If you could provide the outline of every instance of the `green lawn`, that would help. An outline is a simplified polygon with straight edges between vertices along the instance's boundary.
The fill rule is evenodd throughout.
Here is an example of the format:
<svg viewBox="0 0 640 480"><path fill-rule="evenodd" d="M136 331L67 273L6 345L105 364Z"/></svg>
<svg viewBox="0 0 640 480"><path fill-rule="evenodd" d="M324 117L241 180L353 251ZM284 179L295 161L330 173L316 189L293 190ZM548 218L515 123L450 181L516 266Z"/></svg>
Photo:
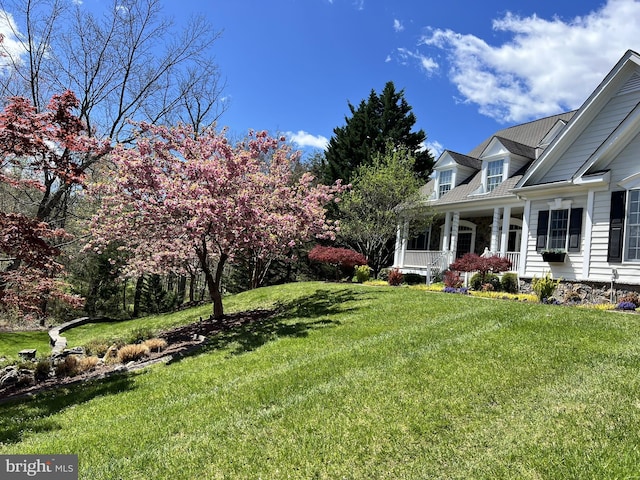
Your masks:
<svg viewBox="0 0 640 480"><path fill-rule="evenodd" d="M640 315L624 314L487 299L398 288L314 283L304 283L256 290L226 299L228 312L279 306L279 317L217 336L204 351L168 365L157 365L135 374L46 394L25 402L4 404L0 408L0 453L78 453L82 479L423 479L427 478L468 479L591 479L636 478L639 472L640 454ZM190 315L181 311L179 324ZM161 317L170 325L172 316Z"/></svg>
<svg viewBox="0 0 640 480"><path fill-rule="evenodd" d="M0 333L0 358L4 358L15 361L19 358L18 352L24 349L30 349L35 348L38 357L50 356L51 350L49 343L49 337L47 331L23 331L25 332Z"/></svg>

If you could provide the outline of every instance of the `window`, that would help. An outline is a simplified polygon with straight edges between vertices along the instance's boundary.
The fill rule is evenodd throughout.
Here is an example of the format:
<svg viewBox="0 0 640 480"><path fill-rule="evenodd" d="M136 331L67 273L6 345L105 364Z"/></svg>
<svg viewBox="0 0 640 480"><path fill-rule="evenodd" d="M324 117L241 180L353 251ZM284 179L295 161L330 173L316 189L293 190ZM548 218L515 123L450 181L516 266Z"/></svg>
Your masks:
<svg viewBox="0 0 640 480"><path fill-rule="evenodd" d="M439 172L438 193L438 198L440 198L449 191L451 190L452 186L452 170L447 170Z"/></svg>
<svg viewBox="0 0 640 480"><path fill-rule="evenodd" d="M553 210L550 215L549 238L548 249L566 249L566 239L568 224L569 210Z"/></svg>
<svg viewBox="0 0 640 480"><path fill-rule="evenodd" d="M486 189L487 193L492 191L502 182L503 178L503 173L504 159L488 162L487 168Z"/></svg>
<svg viewBox="0 0 640 480"><path fill-rule="evenodd" d="M629 260L640 260L640 190L630 190L629 195L627 214L626 252L626 258Z"/></svg>
<svg viewBox="0 0 640 480"><path fill-rule="evenodd" d="M407 250L429 250L430 230L428 229L417 236L412 238L408 240Z"/></svg>
<svg viewBox="0 0 640 480"><path fill-rule="evenodd" d="M579 252L580 250L583 208L571 208L567 209L546 210L538 212L538 223L536 245L536 250L539 252L543 250L566 250L570 252Z"/></svg>
<svg viewBox="0 0 640 480"><path fill-rule="evenodd" d="M640 261L640 190L630 190L626 191L614 191L611 195L609 235L608 253L607 260L612 263L620 263L624 260L633 261Z"/></svg>

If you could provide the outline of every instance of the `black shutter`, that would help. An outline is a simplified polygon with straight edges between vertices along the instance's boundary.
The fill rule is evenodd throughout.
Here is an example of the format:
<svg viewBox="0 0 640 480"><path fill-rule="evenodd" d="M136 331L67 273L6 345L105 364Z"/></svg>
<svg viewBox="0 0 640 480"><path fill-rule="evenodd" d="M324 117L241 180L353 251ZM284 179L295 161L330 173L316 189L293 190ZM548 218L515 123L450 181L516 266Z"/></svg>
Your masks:
<svg viewBox="0 0 640 480"><path fill-rule="evenodd" d="M610 220L608 254L607 261L614 263L618 263L622 262L623 256L623 239L624 231L625 209L625 191L617 191L611 193Z"/></svg>
<svg viewBox="0 0 640 480"><path fill-rule="evenodd" d="M549 218L549 210L543 211L538 211L538 221L536 243L536 249L538 252L545 249L547 245L548 228Z"/></svg>
<svg viewBox="0 0 640 480"><path fill-rule="evenodd" d="M582 220L583 208L575 208L571 210L570 214L569 227L569 233L568 252L579 252L580 250L581 235L582 225Z"/></svg>

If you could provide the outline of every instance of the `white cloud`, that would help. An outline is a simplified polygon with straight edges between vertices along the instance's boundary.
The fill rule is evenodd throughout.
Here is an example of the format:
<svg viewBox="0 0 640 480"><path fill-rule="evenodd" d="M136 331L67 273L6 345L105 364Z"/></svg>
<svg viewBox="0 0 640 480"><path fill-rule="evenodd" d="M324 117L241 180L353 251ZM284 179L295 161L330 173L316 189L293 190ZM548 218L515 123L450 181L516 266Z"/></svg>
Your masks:
<svg viewBox="0 0 640 480"><path fill-rule="evenodd" d="M397 48L396 55L399 62L403 65L408 65L417 62L420 67L428 74L430 74L438 69L439 67L438 63L432 58L425 55L417 51L411 51L405 48Z"/></svg>
<svg viewBox="0 0 640 480"><path fill-rule="evenodd" d="M395 32L402 32L404 29L404 27L400 20L396 19L394 19L393 23L393 27Z"/></svg>
<svg viewBox="0 0 640 480"><path fill-rule="evenodd" d="M328 145L329 141L327 138L321 135L315 136L309 133L302 130L297 131L299 132L286 132L286 137L292 142L296 144L300 147L309 147L321 149L326 149Z"/></svg>
<svg viewBox="0 0 640 480"><path fill-rule="evenodd" d="M424 143L420 146L422 147L430 152L433 157L433 158L437 160L444 150L444 148L442 144L436 141L432 141Z"/></svg>
<svg viewBox="0 0 640 480"><path fill-rule="evenodd" d="M537 16L521 17L508 12L503 17L493 21L493 29L508 34L510 39L499 45L490 45L482 38L445 29L431 29L421 40L422 48L431 48L446 52L449 63L448 77L456 85L462 102L478 105L480 113L504 122L517 122L578 108L627 49L640 50L640 2L632 0L608 0L600 9L566 21L559 18L544 19Z"/></svg>
<svg viewBox="0 0 640 480"><path fill-rule="evenodd" d="M16 35L20 35L16 24L12 15L6 11L0 10L0 35L4 36L0 46L0 67L7 67L13 64L18 63L23 61L22 57L26 54L26 50L20 40Z"/></svg>

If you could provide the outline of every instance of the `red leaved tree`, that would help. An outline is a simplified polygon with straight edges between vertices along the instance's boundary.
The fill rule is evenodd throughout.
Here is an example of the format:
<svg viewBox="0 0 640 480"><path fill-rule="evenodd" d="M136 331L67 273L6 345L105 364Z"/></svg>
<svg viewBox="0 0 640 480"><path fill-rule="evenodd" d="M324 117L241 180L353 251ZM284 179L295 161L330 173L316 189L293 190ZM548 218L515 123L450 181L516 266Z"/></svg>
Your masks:
<svg viewBox="0 0 640 480"><path fill-rule="evenodd" d="M351 274L355 265L366 265L367 261L366 257L360 253L351 249L316 245L308 254L309 261L327 264L336 267L336 276L341 271Z"/></svg>
<svg viewBox="0 0 640 480"><path fill-rule="evenodd" d="M314 185L312 175L306 174L294 182L292 168L297 156L283 140L271 137L264 132L251 132L245 141L230 145L224 133L211 128L196 132L190 127L183 125L171 128L140 124L141 131L133 148L116 147L110 156L116 169L110 182L95 187L101 198L101 207L90 223L94 238L89 247L99 251L111 241L118 240L122 245L121 249L130 253L128 274L180 272L187 261L196 261L204 273L216 320L223 317L221 285L224 267L227 263L249 255L257 255L263 258L283 256L293 247L314 238L333 238L336 225L326 219L324 206L345 188L338 183L332 186Z"/></svg>
<svg viewBox="0 0 640 480"><path fill-rule="evenodd" d="M450 270L466 272L478 272L481 277L481 284L484 284L488 273L499 273L507 271L511 268L512 264L509 259L495 255L486 257L478 255L474 253L467 253L450 265Z"/></svg>
<svg viewBox="0 0 640 480"><path fill-rule="evenodd" d="M57 261L60 251L56 245L70 238L62 227L68 198L83 181L86 169L107 151L108 145L88 136L81 121L73 112L79 102L71 91L52 97L46 111L38 112L29 101L21 97L12 97L0 116L0 187L13 201L0 204L0 262L5 265L0 272L0 308L15 308L24 312L42 313L48 299L54 296L77 306L80 302L78 297L67 294L59 278L63 270L62 265Z"/></svg>

